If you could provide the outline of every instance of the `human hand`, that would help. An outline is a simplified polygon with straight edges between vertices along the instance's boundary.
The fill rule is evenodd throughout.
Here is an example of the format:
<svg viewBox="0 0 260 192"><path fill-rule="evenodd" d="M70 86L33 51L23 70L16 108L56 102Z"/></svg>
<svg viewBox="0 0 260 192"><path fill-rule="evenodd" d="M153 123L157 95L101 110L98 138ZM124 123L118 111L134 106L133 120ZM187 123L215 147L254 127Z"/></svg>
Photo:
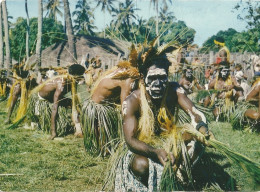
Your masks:
<svg viewBox="0 0 260 192"><path fill-rule="evenodd" d="M172 153L169 153L169 154L163 149L156 149L156 150L155 152L158 160L164 167L166 164L166 162L170 160L171 163L173 166L175 159Z"/></svg>

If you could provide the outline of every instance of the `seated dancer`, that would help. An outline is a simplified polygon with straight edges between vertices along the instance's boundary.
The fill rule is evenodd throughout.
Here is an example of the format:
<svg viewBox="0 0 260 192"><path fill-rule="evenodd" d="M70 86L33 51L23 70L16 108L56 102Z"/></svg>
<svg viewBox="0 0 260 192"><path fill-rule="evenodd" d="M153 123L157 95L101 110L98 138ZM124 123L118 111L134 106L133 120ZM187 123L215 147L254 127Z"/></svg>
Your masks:
<svg viewBox="0 0 260 192"><path fill-rule="evenodd" d="M184 89L186 94L188 95L193 93L195 89L200 90L204 89L203 88L199 83L197 80L198 79L195 79L193 75L193 71L191 67L187 67L183 69L183 75L179 82L180 86Z"/></svg>
<svg viewBox="0 0 260 192"><path fill-rule="evenodd" d="M224 61L226 62L230 62L230 53L229 49L225 46L225 43L224 38L220 37L216 37L216 39L214 41L215 45L219 48L220 48L220 49L217 54L216 63L219 64L219 63Z"/></svg>
<svg viewBox="0 0 260 192"><path fill-rule="evenodd" d="M246 101L253 103L257 107L254 111L254 109L248 109L245 113L245 117L248 117L249 119L256 120L260 120L260 64L256 64L254 67L255 75L255 80L252 87L251 91L247 94L246 99Z"/></svg>
<svg viewBox="0 0 260 192"><path fill-rule="evenodd" d="M242 96L243 89L242 88L237 82L235 78L236 77L231 76L230 71L229 63L228 63L224 61L219 64L219 70L218 74L209 84L209 90L215 90L214 93L211 99L209 96L205 99L204 104L205 107L209 106L214 104L215 106L213 113L216 119L218 120L220 114L223 113L227 115L228 119L231 112L239 97Z"/></svg>
<svg viewBox="0 0 260 192"><path fill-rule="evenodd" d="M48 102L53 103L51 113L51 135L49 139L54 139L57 135L57 130L56 126L57 122L58 110L59 106L72 107L72 120L75 126L75 136L82 136L82 132L79 120L78 107L79 103L77 93L77 82L83 78L83 74L86 68L78 64L74 64L68 67L68 74L61 75L55 76L52 78L47 80L33 90L33 93L39 92L38 93L39 98L43 100L47 100ZM71 91L72 99L66 98L65 99L64 95Z"/></svg>
<svg viewBox="0 0 260 192"><path fill-rule="evenodd" d="M123 125L124 139L128 148L128 152L115 153L119 161L115 162L116 170L114 191L158 191L164 165L169 161L176 171L180 163L179 152L170 147L178 145L178 141L183 141L188 145L187 149L191 157L191 164L194 164L198 159L199 154L194 154L199 151L194 139L187 134L182 134L183 132L177 128L174 116L176 115L178 105L189 114L192 120L192 126L188 125L189 129L196 129L208 137L209 133L204 115L196 109L192 103L187 97L183 89L175 82L168 82L168 72L170 63L165 54L175 48L170 47L166 49L155 48L152 44L149 50L145 49L140 55L139 62L140 66L139 70L143 78L140 80L139 89L132 92L123 103L122 107L124 124Z"/></svg>
<svg viewBox="0 0 260 192"><path fill-rule="evenodd" d="M120 110L117 109L116 105L121 105L124 100L132 91L136 89L140 75L133 62L131 63L128 61L120 61L117 66L109 70L102 76L98 79L93 88L91 94L91 99L85 101L83 108L83 113L84 117L82 118L83 124L85 140L85 146L87 150L93 149L97 152L106 153L106 149L102 149L108 143L112 144L111 141L119 138L121 130L121 117ZM130 52L135 52L134 48ZM131 59L131 53L130 55L130 61ZM108 150L111 147L107 147Z"/></svg>
<svg viewBox="0 0 260 192"><path fill-rule="evenodd" d="M11 123L11 116L18 98L20 97L20 102L16 117L14 122L18 122L20 119L24 117L26 112L29 93L28 91L33 89L33 88L37 86L36 79L28 73L30 72L28 71L23 69L23 66L19 66L19 64L18 63L13 66L13 80L14 80L11 88L9 98L7 104L8 111L7 120L5 121L7 124Z"/></svg>

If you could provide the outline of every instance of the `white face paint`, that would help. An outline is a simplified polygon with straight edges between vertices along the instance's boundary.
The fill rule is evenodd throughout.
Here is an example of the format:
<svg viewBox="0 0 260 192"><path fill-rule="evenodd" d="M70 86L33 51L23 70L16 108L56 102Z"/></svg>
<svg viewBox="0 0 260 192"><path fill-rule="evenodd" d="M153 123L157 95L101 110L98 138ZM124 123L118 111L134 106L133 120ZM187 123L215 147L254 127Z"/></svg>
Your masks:
<svg viewBox="0 0 260 192"><path fill-rule="evenodd" d="M156 68L148 70L148 72L145 78L145 81L146 89L151 97L154 99L161 99L163 96L166 89L168 78L168 76L166 70L163 68Z"/></svg>
<svg viewBox="0 0 260 192"><path fill-rule="evenodd" d="M124 117L127 113L127 102L125 100L122 104L122 109L123 115Z"/></svg>
<svg viewBox="0 0 260 192"><path fill-rule="evenodd" d="M185 74L188 79L192 78L192 70L191 69L187 69L186 72L186 74Z"/></svg>
<svg viewBox="0 0 260 192"><path fill-rule="evenodd" d="M229 69L223 68L220 72L221 76L223 79L227 79L229 75L230 71Z"/></svg>
<svg viewBox="0 0 260 192"><path fill-rule="evenodd" d="M49 78L51 78L55 76L55 71L53 70L49 70L46 72L46 76Z"/></svg>

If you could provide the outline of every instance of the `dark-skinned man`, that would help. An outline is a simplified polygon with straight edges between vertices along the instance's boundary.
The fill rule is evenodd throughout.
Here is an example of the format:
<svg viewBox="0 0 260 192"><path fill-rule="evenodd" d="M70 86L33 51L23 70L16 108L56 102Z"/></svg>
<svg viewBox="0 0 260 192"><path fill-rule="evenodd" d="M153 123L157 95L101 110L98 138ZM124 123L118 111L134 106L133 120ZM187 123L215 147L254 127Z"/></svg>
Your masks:
<svg viewBox="0 0 260 192"><path fill-rule="evenodd" d="M173 134L172 130L176 130L174 114L176 116L176 107L180 106L186 113L190 115L192 122L189 128L196 129L208 137L209 133L204 115L196 109L192 103L187 97L183 88L176 82L168 82L168 71L170 63L165 53L172 50L168 49L161 51L157 51L160 50L153 47L141 54L140 65L140 72L143 77L139 85L139 89L133 92L127 97L122 106L123 116L123 126L124 138L128 151L117 165L115 185L115 191L147 191L158 191L163 167L169 160L173 167L178 156L165 148L165 146L169 146L167 143L167 138L170 138L174 135L179 133L178 131ZM190 135L181 134L180 138L188 145L187 149L191 159L191 164L194 164L198 159L199 155L197 154L198 150L194 144L195 142ZM200 139L204 142L205 137Z"/></svg>

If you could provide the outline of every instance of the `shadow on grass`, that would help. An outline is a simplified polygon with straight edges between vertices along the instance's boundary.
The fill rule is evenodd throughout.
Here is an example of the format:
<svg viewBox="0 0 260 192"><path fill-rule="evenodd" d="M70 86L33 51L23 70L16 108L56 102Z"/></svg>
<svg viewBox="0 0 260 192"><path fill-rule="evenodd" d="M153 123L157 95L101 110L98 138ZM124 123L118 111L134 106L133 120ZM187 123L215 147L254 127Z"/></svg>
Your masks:
<svg viewBox="0 0 260 192"><path fill-rule="evenodd" d="M231 164L229 163L225 163L221 165L216 161L222 161L226 158L219 154L214 153L210 152L206 152L203 156L198 164L194 167L192 172L193 174L193 178L195 182L194 188L197 190L201 190L205 191L210 190L217 190L232 191L237 190L236 186L236 182L234 178L225 171L224 169L231 166Z"/></svg>

